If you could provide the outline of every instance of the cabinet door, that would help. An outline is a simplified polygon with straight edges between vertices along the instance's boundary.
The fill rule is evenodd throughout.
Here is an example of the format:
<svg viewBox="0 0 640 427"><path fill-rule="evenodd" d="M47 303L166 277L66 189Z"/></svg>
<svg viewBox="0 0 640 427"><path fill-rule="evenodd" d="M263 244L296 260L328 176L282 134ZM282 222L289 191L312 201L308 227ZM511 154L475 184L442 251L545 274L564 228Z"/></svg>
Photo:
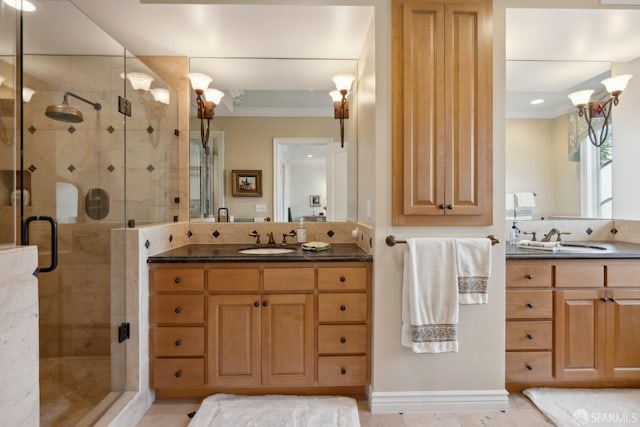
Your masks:
<svg viewBox="0 0 640 427"><path fill-rule="evenodd" d="M608 290L607 295L608 299L606 312L607 318L606 324L607 350L607 377L614 379L640 379L640 290Z"/></svg>
<svg viewBox="0 0 640 427"><path fill-rule="evenodd" d="M262 329L263 333L262 352L262 384L271 386L290 385L313 385L315 369L314 362L315 325L314 320L314 298L312 294L298 294L294 295L263 295L262 302Z"/></svg>
<svg viewBox="0 0 640 427"><path fill-rule="evenodd" d="M604 290L556 290L554 315L555 327L554 331L555 343L555 377L562 379L602 379L605 375L605 312L606 306Z"/></svg>
<svg viewBox="0 0 640 427"><path fill-rule="evenodd" d="M492 54L490 24L490 2L482 0L476 2L454 3L419 0L393 0L392 5L392 88L394 93L392 113L392 175L393 181L392 222L396 225L486 225L492 223Z"/></svg>
<svg viewBox="0 0 640 427"><path fill-rule="evenodd" d="M208 372L209 384L215 386L255 386L260 385L260 344L261 322L261 301L259 295L218 295L208 297Z"/></svg>

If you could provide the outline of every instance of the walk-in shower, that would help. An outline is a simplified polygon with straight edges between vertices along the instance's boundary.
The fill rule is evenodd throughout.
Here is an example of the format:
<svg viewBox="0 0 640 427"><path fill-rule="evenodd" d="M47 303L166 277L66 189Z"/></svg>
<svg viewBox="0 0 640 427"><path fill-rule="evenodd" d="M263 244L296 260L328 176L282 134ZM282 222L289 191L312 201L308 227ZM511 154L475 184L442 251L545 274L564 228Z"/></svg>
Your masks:
<svg viewBox="0 0 640 427"><path fill-rule="evenodd" d="M101 104L92 102L82 97L70 92L65 92L64 95L62 104L49 105L46 109L45 114L48 117L54 120L71 123L79 123L85 120L81 111L69 105L68 101L68 97L71 96L93 106L96 111L100 111L102 108Z"/></svg>

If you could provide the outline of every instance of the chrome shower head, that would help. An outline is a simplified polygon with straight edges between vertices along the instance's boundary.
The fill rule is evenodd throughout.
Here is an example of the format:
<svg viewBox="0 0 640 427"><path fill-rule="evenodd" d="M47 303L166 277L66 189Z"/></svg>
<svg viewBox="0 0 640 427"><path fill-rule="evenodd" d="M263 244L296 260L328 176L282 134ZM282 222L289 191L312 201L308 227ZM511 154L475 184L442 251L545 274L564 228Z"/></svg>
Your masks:
<svg viewBox="0 0 640 427"><path fill-rule="evenodd" d="M74 97L93 106L96 111L101 110L102 106L98 103L94 103L86 99L67 91L64 95L63 104L51 105L46 108L45 115L54 120L71 123L78 123L83 121L83 115L81 111L73 107L68 104L68 97L69 95Z"/></svg>

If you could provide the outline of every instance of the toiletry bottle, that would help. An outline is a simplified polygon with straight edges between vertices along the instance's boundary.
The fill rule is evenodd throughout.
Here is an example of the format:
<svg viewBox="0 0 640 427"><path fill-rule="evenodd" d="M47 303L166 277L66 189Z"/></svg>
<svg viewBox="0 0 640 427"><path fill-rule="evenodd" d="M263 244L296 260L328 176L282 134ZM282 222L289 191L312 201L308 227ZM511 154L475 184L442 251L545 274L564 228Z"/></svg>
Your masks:
<svg viewBox="0 0 640 427"><path fill-rule="evenodd" d="M306 242L306 230L304 226L304 221L301 217L297 231L297 242L298 244L302 244Z"/></svg>
<svg viewBox="0 0 640 427"><path fill-rule="evenodd" d="M514 244L518 242L520 237L520 230L517 226L516 222L514 220L510 233L510 242Z"/></svg>

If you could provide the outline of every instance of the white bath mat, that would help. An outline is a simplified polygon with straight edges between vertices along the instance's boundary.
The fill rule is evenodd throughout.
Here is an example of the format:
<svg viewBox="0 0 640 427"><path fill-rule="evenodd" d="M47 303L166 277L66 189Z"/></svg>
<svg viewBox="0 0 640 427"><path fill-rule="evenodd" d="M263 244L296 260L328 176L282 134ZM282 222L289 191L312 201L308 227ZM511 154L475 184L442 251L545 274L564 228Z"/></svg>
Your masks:
<svg viewBox="0 0 640 427"><path fill-rule="evenodd" d="M555 424L560 427L605 426L640 426L640 389L596 389L530 388L522 392Z"/></svg>
<svg viewBox="0 0 640 427"><path fill-rule="evenodd" d="M205 398L188 427L342 427L360 427L356 401L352 398L336 396L297 396L277 395L255 396L240 396L225 394L216 394Z"/></svg>

